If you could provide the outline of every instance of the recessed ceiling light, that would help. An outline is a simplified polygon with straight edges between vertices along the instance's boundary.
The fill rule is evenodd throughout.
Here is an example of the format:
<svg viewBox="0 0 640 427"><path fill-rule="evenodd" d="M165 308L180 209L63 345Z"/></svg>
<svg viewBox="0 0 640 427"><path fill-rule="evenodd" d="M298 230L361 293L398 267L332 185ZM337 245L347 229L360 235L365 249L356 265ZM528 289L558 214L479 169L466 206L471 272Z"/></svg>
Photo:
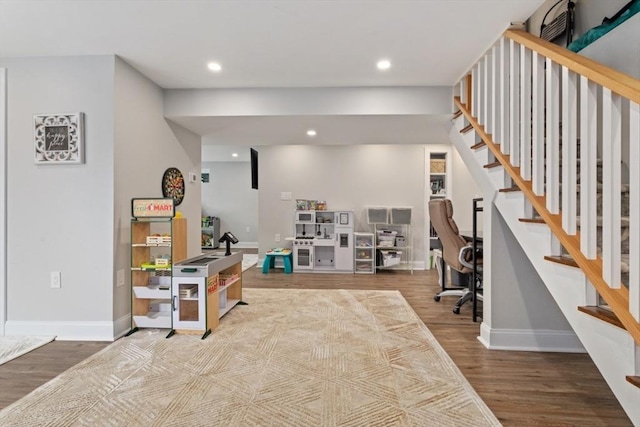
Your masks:
<svg viewBox="0 0 640 427"><path fill-rule="evenodd" d="M316 136L317 134L316 130L310 129L307 131L307 135L311 137Z"/></svg>
<svg viewBox="0 0 640 427"><path fill-rule="evenodd" d="M238 153L232 153L232 157L238 157Z"/></svg>
<svg viewBox="0 0 640 427"><path fill-rule="evenodd" d="M215 72L218 72L222 70L222 68L220 64L215 62L209 62L207 65L208 69Z"/></svg>
<svg viewBox="0 0 640 427"><path fill-rule="evenodd" d="M388 60L379 60L377 64L377 68L381 70L386 70L390 68L391 66L391 62Z"/></svg>

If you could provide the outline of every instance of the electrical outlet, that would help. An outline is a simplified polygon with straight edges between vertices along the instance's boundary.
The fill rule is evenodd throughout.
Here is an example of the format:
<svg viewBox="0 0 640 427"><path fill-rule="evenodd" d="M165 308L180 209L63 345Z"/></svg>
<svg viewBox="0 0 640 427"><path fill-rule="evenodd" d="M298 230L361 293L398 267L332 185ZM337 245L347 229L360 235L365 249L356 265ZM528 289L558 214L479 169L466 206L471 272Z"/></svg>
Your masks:
<svg viewBox="0 0 640 427"><path fill-rule="evenodd" d="M292 200L292 193L290 192L281 192L281 200L284 201L288 201Z"/></svg>
<svg viewBox="0 0 640 427"><path fill-rule="evenodd" d="M275 234L275 242L280 242L281 237L280 234Z"/></svg>
<svg viewBox="0 0 640 427"><path fill-rule="evenodd" d="M246 226L246 232L249 233L250 231L250 226Z"/></svg>
<svg viewBox="0 0 640 427"><path fill-rule="evenodd" d="M117 287L120 287L125 285L125 270L123 269L117 271Z"/></svg>
<svg viewBox="0 0 640 427"><path fill-rule="evenodd" d="M61 288L61 272L51 272L50 275L50 284L51 288L57 289Z"/></svg>

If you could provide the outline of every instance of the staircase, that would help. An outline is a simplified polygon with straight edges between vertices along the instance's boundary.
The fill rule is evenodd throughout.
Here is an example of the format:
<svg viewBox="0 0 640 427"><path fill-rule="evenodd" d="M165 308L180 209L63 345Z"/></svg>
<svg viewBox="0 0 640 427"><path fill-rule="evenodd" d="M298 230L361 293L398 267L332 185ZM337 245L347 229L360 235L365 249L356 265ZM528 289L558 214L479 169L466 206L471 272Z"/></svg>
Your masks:
<svg viewBox="0 0 640 427"><path fill-rule="evenodd" d="M454 101L459 111L454 116L450 138L475 179L483 184L485 205L494 204L571 326L634 424L640 425L640 169L637 164L640 154L640 81L521 31L508 30L459 83ZM623 152L630 167L628 177L622 174Z"/></svg>

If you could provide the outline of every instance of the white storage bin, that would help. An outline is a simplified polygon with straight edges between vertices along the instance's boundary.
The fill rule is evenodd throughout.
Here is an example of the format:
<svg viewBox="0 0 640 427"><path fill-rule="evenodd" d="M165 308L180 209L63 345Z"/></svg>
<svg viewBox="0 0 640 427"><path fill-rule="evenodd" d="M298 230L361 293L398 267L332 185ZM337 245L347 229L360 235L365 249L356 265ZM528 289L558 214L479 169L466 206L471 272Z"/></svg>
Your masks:
<svg viewBox="0 0 640 427"><path fill-rule="evenodd" d="M133 315L134 322L137 327L148 328L171 328L171 312L150 311L145 315Z"/></svg>
<svg viewBox="0 0 640 427"><path fill-rule="evenodd" d="M133 291L136 297L142 299L171 299L171 291L169 286L165 289L160 289L158 285L151 285L149 286L134 286Z"/></svg>
<svg viewBox="0 0 640 427"><path fill-rule="evenodd" d="M384 267L388 267L400 264L402 253L401 251L396 251L380 250L381 258L381 265Z"/></svg>
<svg viewBox="0 0 640 427"><path fill-rule="evenodd" d="M396 240L397 231L385 230L377 230L377 245L380 247L392 247L396 244L395 240Z"/></svg>

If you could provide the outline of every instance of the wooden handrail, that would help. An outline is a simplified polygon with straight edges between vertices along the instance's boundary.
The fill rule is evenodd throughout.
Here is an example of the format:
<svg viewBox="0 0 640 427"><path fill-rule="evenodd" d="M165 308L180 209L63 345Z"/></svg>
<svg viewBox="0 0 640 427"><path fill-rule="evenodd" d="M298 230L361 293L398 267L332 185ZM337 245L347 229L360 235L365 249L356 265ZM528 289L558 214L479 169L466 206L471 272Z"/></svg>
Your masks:
<svg viewBox="0 0 640 427"><path fill-rule="evenodd" d="M640 104L640 80L614 69L537 37L525 31L519 30L506 30L504 36L514 41L551 59L556 63L566 66L570 70L586 77L590 80L606 88L619 95L629 99L636 103Z"/></svg>
<svg viewBox="0 0 640 427"><path fill-rule="evenodd" d="M501 162L504 169L509 175L514 183L520 188L538 214L541 216L562 245L583 271L589 280L610 307L638 345L640 345L640 324L631 314L629 310L629 290L623 286L619 288L610 288L602 276L602 260L599 256L596 260L588 260L581 251L579 233L574 236L566 234L562 226L561 214L552 214L546 209L546 196L538 196L533 191L532 182L524 180L520 174L520 168L511 165L510 156L502 153L498 145L493 142L492 135L485 132L484 126L479 123L458 97L454 97L454 102L477 133L490 149L496 160Z"/></svg>

